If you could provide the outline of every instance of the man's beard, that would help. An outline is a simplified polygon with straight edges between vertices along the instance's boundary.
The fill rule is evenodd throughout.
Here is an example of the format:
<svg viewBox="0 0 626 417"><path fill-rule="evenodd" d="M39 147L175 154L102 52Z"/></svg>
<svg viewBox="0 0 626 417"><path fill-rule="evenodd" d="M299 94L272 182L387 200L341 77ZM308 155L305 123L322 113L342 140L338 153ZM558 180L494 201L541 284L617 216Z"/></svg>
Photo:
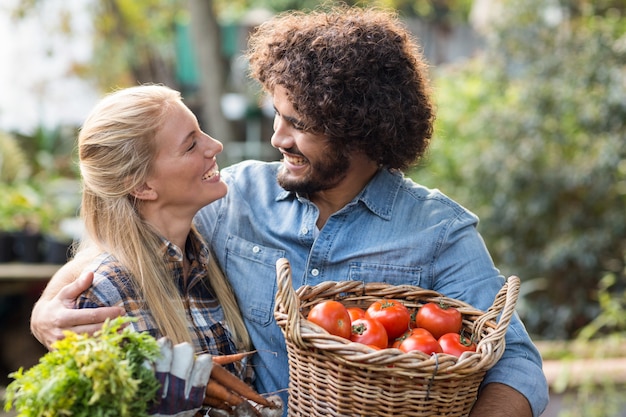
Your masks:
<svg viewBox="0 0 626 417"><path fill-rule="evenodd" d="M277 173L277 180L280 186L288 191L295 192L302 195L310 195L320 191L331 189L341 182L345 178L350 166L350 158L340 151L335 150L327 153L325 159L314 164L310 165L310 171L304 178L296 180L289 179L284 167Z"/></svg>

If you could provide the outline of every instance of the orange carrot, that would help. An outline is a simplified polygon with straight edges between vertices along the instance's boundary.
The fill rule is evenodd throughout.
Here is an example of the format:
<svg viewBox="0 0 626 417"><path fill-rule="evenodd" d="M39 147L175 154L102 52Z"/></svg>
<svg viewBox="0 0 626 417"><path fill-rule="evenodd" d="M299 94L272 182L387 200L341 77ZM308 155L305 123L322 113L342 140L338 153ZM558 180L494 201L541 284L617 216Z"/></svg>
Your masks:
<svg viewBox="0 0 626 417"><path fill-rule="evenodd" d="M256 351L250 351L248 352L242 352L233 354L225 355L220 355L212 356L213 362L222 365L224 365L239 361L246 357L256 353Z"/></svg>
<svg viewBox="0 0 626 417"><path fill-rule="evenodd" d="M212 369L210 382L214 380L220 383L227 389L231 390L236 393L245 398L267 407L273 407L273 404L259 394L252 388L225 369L218 364L214 364ZM207 391L208 393L208 386Z"/></svg>
<svg viewBox="0 0 626 417"><path fill-rule="evenodd" d="M206 396L218 399L224 402L228 405L237 405L244 401L244 398L237 394L231 391L212 378L208 382L206 389Z"/></svg>
<svg viewBox="0 0 626 417"><path fill-rule="evenodd" d="M213 408L217 408L220 409L231 412L232 407L230 406L225 402L224 401L214 397L207 394L204 399L203 404L203 405L207 405Z"/></svg>

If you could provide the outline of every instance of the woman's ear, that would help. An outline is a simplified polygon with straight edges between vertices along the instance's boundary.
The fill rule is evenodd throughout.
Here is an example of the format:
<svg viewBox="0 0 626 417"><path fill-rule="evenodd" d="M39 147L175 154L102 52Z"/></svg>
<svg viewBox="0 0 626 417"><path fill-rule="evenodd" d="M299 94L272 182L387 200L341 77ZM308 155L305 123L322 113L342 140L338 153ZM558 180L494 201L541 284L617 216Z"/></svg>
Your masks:
<svg viewBox="0 0 626 417"><path fill-rule="evenodd" d="M143 183L142 185L133 190L130 194L137 199L142 200L155 200L158 196L156 190L150 187L147 183Z"/></svg>

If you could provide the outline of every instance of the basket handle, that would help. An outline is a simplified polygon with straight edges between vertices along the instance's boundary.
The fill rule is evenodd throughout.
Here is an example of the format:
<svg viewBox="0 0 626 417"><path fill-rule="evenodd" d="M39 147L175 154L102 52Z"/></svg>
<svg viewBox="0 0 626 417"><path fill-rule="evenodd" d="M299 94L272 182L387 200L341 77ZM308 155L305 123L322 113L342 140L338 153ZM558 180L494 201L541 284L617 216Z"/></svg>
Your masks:
<svg viewBox="0 0 626 417"><path fill-rule="evenodd" d="M275 316L277 320L286 318L284 330L285 335L300 348L304 348L304 342L301 335L300 316L299 317L300 303L292 284L292 274L289 261L285 258L281 258L276 261L277 279L277 289L275 299Z"/></svg>
<svg viewBox="0 0 626 417"><path fill-rule="evenodd" d="M504 342L504 335L515 312L516 304L519 295L520 285L520 278L514 275L509 277L496 296L492 305L485 314L481 315L474 323L474 334L480 334L482 328L488 321L497 319L498 315L500 316L494 331L478 342L477 350L480 350L482 345L493 342L494 340Z"/></svg>

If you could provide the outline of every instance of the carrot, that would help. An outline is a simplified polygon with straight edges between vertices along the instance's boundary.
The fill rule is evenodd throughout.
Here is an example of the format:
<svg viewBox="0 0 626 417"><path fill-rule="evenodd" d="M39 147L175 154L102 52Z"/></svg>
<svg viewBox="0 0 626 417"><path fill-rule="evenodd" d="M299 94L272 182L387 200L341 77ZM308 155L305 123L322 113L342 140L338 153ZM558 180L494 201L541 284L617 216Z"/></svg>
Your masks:
<svg viewBox="0 0 626 417"><path fill-rule="evenodd" d="M250 400L267 407L271 407L274 405L259 394L252 388L225 369L218 364L214 364L212 369L210 382L214 380L218 382L228 389ZM208 385L207 387L207 393L208 391Z"/></svg>
<svg viewBox="0 0 626 417"><path fill-rule="evenodd" d="M244 401L244 398L237 394L231 391L212 378L208 382L206 389L206 396L214 398L220 400L224 402L228 405L237 405Z"/></svg>
<svg viewBox="0 0 626 417"><path fill-rule="evenodd" d="M242 352L233 354L212 356L213 362L222 365L224 365L239 361L246 357L256 353L256 351L250 351L248 352Z"/></svg>
<svg viewBox="0 0 626 417"><path fill-rule="evenodd" d="M214 397L207 394L204 399L203 404L203 405L207 405L213 408L216 408L228 411L231 411L232 406L230 406L225 402L224 401Z"/></svg>

